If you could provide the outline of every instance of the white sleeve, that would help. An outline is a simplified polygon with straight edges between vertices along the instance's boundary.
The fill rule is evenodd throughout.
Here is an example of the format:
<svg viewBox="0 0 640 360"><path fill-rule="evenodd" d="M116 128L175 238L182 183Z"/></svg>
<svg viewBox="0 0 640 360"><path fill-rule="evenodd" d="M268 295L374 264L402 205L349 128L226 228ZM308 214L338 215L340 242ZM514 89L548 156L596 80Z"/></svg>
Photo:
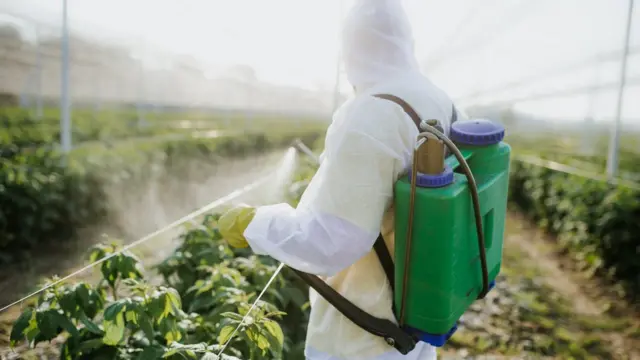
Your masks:
<svg viewBox="0 0 640 360"><path fill-rule="evenodd" d="M353 263L370 250L373 244L371 238L375 239L378 234L369 234L343 219L328 214L316 213L294 209L289 204L278 204L258 208L256 215L244 234L255 254L268 255L281 262L300 271L322 276L332 276Z"/></svg>
<svg viewBox="0 0 640 360"><path fill-rule="evenodd" d="M298 270L322 276L331 276L350 266L371 250L378 235L384 214L392 200L394 183L401 167L403 142L393 122L398 120L397 109L386 104L373 101L367 104L366 111L351 111L350 118L333 130L333 134L327 137L325 156L322 163L303 195L297 209L285 204L260 207L244 234L250 246L256 254L268 255Z"/></svg>

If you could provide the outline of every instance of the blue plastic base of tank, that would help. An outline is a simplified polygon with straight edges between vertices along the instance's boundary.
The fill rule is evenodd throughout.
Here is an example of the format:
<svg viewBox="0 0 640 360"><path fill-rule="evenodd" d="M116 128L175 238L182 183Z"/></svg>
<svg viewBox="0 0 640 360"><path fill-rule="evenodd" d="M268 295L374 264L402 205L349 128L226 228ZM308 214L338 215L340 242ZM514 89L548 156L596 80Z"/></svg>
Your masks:
<svg viewBox="0 0 640 360"><path fill-rule="evenodd" d="M442 347L451 337L458 329L458 322L445 334L431 334L420 331L412 328L407 328L408 332L415 334L417 336L418 340L429 344L436 347ZM495 287L495 280L489 283L489 292Z"/></svg>

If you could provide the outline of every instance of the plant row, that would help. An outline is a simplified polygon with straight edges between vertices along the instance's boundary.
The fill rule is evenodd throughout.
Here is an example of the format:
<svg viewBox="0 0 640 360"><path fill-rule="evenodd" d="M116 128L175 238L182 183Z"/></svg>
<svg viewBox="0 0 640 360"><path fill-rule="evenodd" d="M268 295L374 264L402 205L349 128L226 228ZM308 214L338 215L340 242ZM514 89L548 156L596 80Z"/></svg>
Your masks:
<svg viewBox="0 0 640 360"><path fill-rule="evenodd" d="M114 254L119 247L112 244L98 245L91 250L89 261L94 261L110 257L100 265L100 281L95 285L85 282L56 286L46 291L20 315L14 324L11 334L11 345L15 346L25 343L32 347L45 341L57 345L61 359L218 359L217 355L223 351L222 359L304 359L304 341L308 316L308 287L292 272L285 267L251 311L252 305L279 265L273 259L254 256L249 249L231 249L217 231L217 214L206 216L200 225L187 229L180 237L180 243L173 253L151 269L145 270L137 257L129 252ZM313 170L305 169L297 174L295 182L288 190L290 203L296 203ZM160 280L160 285L149 285L154 276Z"/></svg>
<svg viewBox="0 0 640 360"><path fill-rule="evenodd" d="M288 146L297 136L308 142L314 140L325 131L319 126L315 128L299 129L275 129L269 132L257 132L210 139L204 138L186 138L178 140L132 144L115 148L101 147L90 149L78 149L65 157L51 149L42 148L27 152L18 150L6 153L0 159L0 201L2 208L0 215L0 264L20 262L43 245L53 245L74 239L78 229L108 220L112 211L107 200L107 189L128 193L145 187L154 179L180 176L186 163L195 159L205 164L211 164L224 157L240 157L261 153Z"/></svg>
<svg viewBox="0 0 640 360"><path fill-rule="evenodd" d="M616 186L603 182L580 177L521 162L513 161L512 166L510 184L510 198L512 202L550 233L555 235L562 247L577 260L585 270L590 270L622 285L628 297L633 301L640 299L640 263L637 259L640 255L640 191L622 186Z"/></svg>
<svg viewBox="0 0 640 360"><path fill-rule="evenodd" d="M291 116L264 114L255 114L249 115L239 112L212 111L208 112L199 111L152 112L144 113L141 118L136 110L127 109L91 110L75 109L71 119L71 136L73 144L96 141L115 141L131 138L184 134L215 129L252 129L267 130L275 127L288 128L297 123L302 127L315 126L319 119L301 119ZM22 145L41 146L57 143L60 138L60 112L56 109L46 109L41 118L37 118L32 112L18 108L0 108L0 152L4 152Z"/></svg>
<svg viewBox="0 0 640 360"><path fill-rule="evenodd" d="M525 137L512 135L507 141L511 145L517 153L532 156L539 157L543 159L557 162L566 165L597 174L604 174L608 159L608 141L605 137L604 143L600 144L593 143L588 151L581 149L581 145L569 140L567 145L562 139L562 136L546 138L534 137L529 138ZM631 134L627 137L628 146L621 146L618 152L618 157L619 177L625 180L640 183L640 148L637 147L637 135Z"/></svg>

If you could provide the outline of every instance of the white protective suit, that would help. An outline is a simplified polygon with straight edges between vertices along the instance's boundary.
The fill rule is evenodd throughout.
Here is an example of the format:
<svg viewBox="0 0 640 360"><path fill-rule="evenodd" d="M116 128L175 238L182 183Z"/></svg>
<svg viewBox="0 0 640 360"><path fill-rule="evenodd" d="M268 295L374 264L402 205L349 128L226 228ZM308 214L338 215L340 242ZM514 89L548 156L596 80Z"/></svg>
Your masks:
<svg viewBox="0 0 640 360"><path fill-rule="evenodd" d="M413 40L410 24L399 0L357 0L347 17L343 33L343 54L348 79L356 89L356 95L336 111L326 136L325 150L321 158L321 164L296 209L285 203L258 208L256 215L244 234L254 253L268 255L298 270L318 275L340 293L363 310L375 316L395 321L392 309L392 294L386 276L372 247L380 231L393 255L393 184L409 166L418 131L413 122L396 103L370 96L377 93L388 93L400 97L412 105L423 119L439 119L448 133L453 104L448 96L420 74L413 52ZM355 325L315 292L310 290L311 316L307 334L306 357L311 360L416 360L437 359L435 347L420 342L410 354L403 356L379 337L373 336Z"/></svg>

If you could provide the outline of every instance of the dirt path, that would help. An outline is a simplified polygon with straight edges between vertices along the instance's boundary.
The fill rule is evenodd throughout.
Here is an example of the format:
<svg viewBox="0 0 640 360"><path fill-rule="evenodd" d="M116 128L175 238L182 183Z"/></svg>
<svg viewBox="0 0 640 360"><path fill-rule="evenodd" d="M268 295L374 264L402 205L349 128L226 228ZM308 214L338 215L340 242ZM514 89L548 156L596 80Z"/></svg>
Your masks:
<svg viewBox="0 0 640 360"><path fill-rule="evenodd" d="M441 359L604 359L634 360L640 359L640 317L622 301L601 291L589 290L608 288L597 280L590 279L570 266L571 261L561 255L553 242L533 225L515 213L509 213L505 239L502 271L495 289L483 300L479 301L464 315L460 329L441 353ZM615 313L610 312L612 308L618 309Z"/></svg>
<svg viewBox="0 0 640 360"><path fill-rule="evenodd" d="M602 334L603 338L608 339L613 349L617 349L616 354L622 358L626 356L630 359L640 359L640 338L636 335L640 327L640 315L621 299L614 297L607 291L602 291L608 285L600 280L587 278L585 274L577 270L570 260L561 255L560 251L550 238L517 213L511 213L508 220L516 229L508 239L511 246L516 246L526 254L528 259L533 260L540 271L546 284L569 301L574 311L577 315L594 318L606 322L622 321L628 325L619 329L612 329ZM610 313L612 308L618 309L617 313Z"/></svg>

